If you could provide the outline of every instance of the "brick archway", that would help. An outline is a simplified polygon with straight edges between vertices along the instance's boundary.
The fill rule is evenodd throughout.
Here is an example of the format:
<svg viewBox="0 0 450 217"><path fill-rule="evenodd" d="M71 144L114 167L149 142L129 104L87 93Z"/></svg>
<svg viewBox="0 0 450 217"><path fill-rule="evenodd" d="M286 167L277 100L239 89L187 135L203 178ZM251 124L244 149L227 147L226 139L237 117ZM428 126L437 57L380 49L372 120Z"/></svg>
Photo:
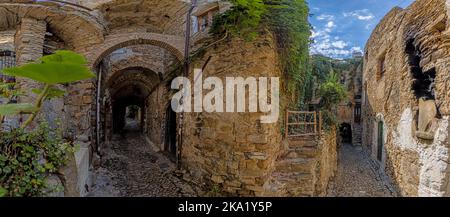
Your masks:
<svg viewBox="0 0 450 217"><path fill-rule="evenodd" d="M155 33L127 33L125 34L118 34L106 36L104 42L95 46L91 47L90 51L87 51L85 56L90 63L93 69L100 63L102 59L116 50L125 47L135 45L145 44L157 46L163 48L167 50L171 53L182 63L184 59L184 38L179 36L159 34Z"/></svg>

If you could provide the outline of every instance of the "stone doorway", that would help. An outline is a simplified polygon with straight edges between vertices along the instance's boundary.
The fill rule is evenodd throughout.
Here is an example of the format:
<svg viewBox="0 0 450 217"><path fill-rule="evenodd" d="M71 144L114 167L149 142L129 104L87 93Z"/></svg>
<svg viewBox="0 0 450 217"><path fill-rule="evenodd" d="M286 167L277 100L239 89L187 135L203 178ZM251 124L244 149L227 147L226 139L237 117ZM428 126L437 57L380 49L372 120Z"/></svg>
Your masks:
<svg viewBox="0 0 450 217"><path fill-rule="evenodd" d="M352 142L352 128L351 124L347 123L342 123L339 128L340 137L341 139L341 143L347 144L351 144Z"/></svg>
<svg viewBox="0 0 450 217"><path fill-rule="evenodd" d="M378 122L377 133L377 160L381 162L383 158L383 154L384 142L383 140L384 136L384 129L383 125L384 125L382 121L380 121Z"/></svg>
<svg viewBox="0 0 450 217"><path fill-rule="evenodd" d="M171 158L175 159L176 158L177 150L177 116L176 114L169 105L166 111L166 124L165 145L165 149L168 154L170 154Z"/></svg>

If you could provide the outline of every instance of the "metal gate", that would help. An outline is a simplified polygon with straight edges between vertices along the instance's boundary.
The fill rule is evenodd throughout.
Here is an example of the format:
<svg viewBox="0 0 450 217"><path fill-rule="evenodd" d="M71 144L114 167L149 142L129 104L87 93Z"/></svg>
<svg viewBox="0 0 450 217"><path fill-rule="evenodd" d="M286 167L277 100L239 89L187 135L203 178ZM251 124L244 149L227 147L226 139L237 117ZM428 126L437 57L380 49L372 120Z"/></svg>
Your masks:
<svg viewBox="0 0 450 217"><path fill-rule="evenodd" d="M285 138L294 137L320 136L322 125L322 116L321 112L309 111L291 111L287 110L285 117Z"/></svg>
<svg viewBox="0 0 450 217"><path fill-rule="evenodd" d="M14 78L9 76L6 76L1 73L2 69L8 68L12 67L16 65L16 57L15 52L9 51L0 51L0 81L9 82L15 82Z"/></svg>

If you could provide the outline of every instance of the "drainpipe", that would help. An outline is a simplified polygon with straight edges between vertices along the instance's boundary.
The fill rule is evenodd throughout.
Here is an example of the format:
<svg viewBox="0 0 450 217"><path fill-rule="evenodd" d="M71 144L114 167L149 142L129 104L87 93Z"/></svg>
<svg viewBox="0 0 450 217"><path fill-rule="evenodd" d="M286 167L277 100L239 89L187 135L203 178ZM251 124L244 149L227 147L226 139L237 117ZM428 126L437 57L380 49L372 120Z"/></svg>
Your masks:
<svg viewBox="0 0 450 217"><path fill-rule="evenodd" d="M190 68L190 45L191 23L191 15L193 11L197 4L197 0L191 0L191 6L186 16L186 21L185 42L185 48L184 71L183 76L186 77L188 76ZM178 135L179 137L178 141L179 141L177 153L177 168L181 170L181 165L183 141L183 130L184 112L182 112L181 114L180 112L179 123L179 131Z"/></svg>
<svg viewBox="0 0 450 217"><path fill-rule="evenodd" d="M102 74L103 70L102 63L100 63L99 68L98 80L97 87L96 106L96 145L97 143L96 151L99 156L100 154L100 110L101 96L100 98L101 90L101 86Z"/></svg>

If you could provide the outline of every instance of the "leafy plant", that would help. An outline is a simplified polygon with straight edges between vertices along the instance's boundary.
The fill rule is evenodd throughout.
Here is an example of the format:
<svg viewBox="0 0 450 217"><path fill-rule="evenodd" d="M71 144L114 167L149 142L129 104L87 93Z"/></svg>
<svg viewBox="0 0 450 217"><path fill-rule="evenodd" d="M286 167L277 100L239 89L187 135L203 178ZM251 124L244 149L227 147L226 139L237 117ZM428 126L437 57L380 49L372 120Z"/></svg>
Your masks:
<svg viewBox="0 0 450 217"><path fill-rule="evenodd" d="M26 129L35 119L41 110L44 101L63 96L66 92L58 88L56 84L64 84L91 78L95 76L87 67L87 62L83 56L70 51L58 51L54 54L42 57L37 63L31 63L18 67L4 69L3 73L10 76L22 77L31 79L41 84L43 88L38 88L31 90L37 97L34 103L6 104L0 104L0 122L6 116L13 116L19 114L30 114L27 120L23 123L21 127L6 132L0 130L0 197L5 196L43 196L44 190L49 188L45 182L49 174L56 173L60 167L64 165L68 159L68 153L73 153L75 148L70 142L66 142L61 138L62 133L58 127L55 133L51 130L45 122L40 124L38 128L30 130ZM4 97L9 98L21 94L21 91L14 88L14 84L8 84L0 83L0 94Z"/></svg>
<svg viewBox="0 0 450 217"><path fill-rule="evenodd" d="M217 15L214 19L211 29L211 33L217 35L221 35L226 32L236 36L242 37L249 40L254 39L257 35L257 29L260 25L261 20L264 13L266 12L267 8L263 1L264 0L229 0L233 5L231 9L222 14Z"/></svg>
<svg viewBox="0 0 450 217"><path fill-rule="evenodd" d="M338 78L336 73L333 72L328 75L327 81L321 84L319 89L318 94L321 99L321 107L323 111L324 118L324 122L327 126L336 125L337 121L336 117L333 111L334 107L346 99L348 94L346 88L342 84L338 82Z"/></svg>
<svg viewBox="0 0 450 217"><path fill-rule="evenodd" d="M51 131L46 123L42 123L37 130L30 132L26 132L20 128L14 129L9 132L0 132L0 167L0 196L9 196L13 197L22 196L44 196L43 192L47 187L46 180L49 174L56 173L58 169L65 164L68 159L68 153L74 153L75 147L70 143L64 142L61 136L62 134L60 130L54 133L49 133Z"/></svg>
<svg viewBox="0 0 450 217"><path fill-rule="evenodd" d="M0 120L4 115L27 114L31 114L27 120L20 127L25 128L31 124L41 110L43 102L46 100L64 95L64 91L57 88L55 85L73 82L91 78L96 76L87 68L87 62L84 57L71 51L58 51L54 54L42 57L39 62L27 64L19 67L8 68L3 70L4 74L12 76L28 78L43 84L43 89L36 89L32 91L38 95L34 104L16 104L0 105Z"/></svg>
<svg viewBox="0 0 450 217"><path fill-rule="evenodd" d="M290 107L296 107L303 101L308 73L309 47L311 31L311 27L308 21L309 11L307 3L303 0L229 0L233 6L226 12L215 17L211 30L212 35L224 35L228 33L233 36L240 37L249 40L254 39L262 29L271 29L271 32L276 36L278 51L280 55L280 59L285 77L287 95L290 100Z"/></svg>

